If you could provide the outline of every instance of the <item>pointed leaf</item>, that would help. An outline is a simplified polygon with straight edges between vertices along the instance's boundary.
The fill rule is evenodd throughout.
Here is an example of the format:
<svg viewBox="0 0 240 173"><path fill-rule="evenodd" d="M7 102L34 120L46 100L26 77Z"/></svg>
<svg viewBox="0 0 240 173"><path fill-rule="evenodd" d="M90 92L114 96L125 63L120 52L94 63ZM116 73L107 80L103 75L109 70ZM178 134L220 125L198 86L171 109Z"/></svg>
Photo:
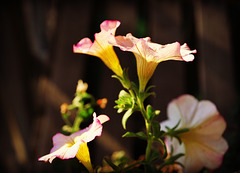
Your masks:
<svg viewBox="0 0 240 173"><path fill-rule="evenodd" d="M126 125L128 118L132 115L133 111L133 109L131 108L128 110L127 110L122 118L122 125L124 129L126 129Z"/></svg>

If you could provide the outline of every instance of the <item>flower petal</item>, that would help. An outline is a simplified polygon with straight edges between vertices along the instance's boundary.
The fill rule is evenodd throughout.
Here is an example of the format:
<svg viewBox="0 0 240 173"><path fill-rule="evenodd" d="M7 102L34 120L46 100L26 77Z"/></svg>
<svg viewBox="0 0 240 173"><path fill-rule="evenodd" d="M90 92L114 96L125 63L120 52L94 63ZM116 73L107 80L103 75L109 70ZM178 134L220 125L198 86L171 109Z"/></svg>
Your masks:
<svg viewBox="0 0 240 173"><path fill-rule="evenodd" d="M81 143L78 151L76 155L76 158L87 168L90 173L94 172L93 171L93 170L90 157L89 150L87 144L88 143Z"/></svg>
<svg viewBox="0 0 240 173"><path fill-rule="evenodd" d="M184 43L181 47L180 52L183 59L185 61L190 62L188 61L193 61L194 59L194 55L190 54L193 53L197 53L197 51L195 50L190 50L186 43Z"/></svg>
<svg viewBox="0 0 240 173"><path fill-rule="evenodd" d="M100 121L101 124L105 123L105 122L110 120L110 118L108 116L104 115L100 115L96 118Z"/></svg>
<svg viewBox="0 0 240 173"><path fill-rule="evenodd" d="M176 128L178 129L182 127L186 128L191 127L192 127L192 120L195 114L196 108L197 110L198 100L193 97L194 96L189 95L185 94L187 95L183 95L176 99L175 99L168 104L167 111L167 115L169 119L170 120L165 120L169 123L166 124L170 127L174 127L177 124L180 119L181 121L178 127Z"/></svg>
<svg viewBox="0 0 240 173"><path fill-rule="evenodd" d="M86 143L92 141L97 136L101 136L103 126L102 128L101 120L103 123L109 120L109 118L105 115L100 115L100 117L96 117L96 113L94 113L93 116L93 123L88 127L84 129L79 131L72 134L71 137L76 142L80 140Z"/></svg>
<svg viewBox="0 0 240 173"><path fill-rule="evenodd" d="M109 20L102 22L100 26L101 32L95 34L95 42L94 40L93 44L89 38L85 38L79 41L76 46L74 44L73 47L73 52L76 53L83 53L98 57L104 62L107 67L111 69L114 73L121 77L122 77L123 73L122 69L119 62L118 58L115 52L114 51L113 46L108 43L108 40L111 35L115 35L116 30L120 24L120 22L118 21L110 21Z"/></svg>
<svg viewBox="0 0 240 173"><path fill-rule="evenodd" d="M75 157L79 147L80 143L74 143L74 142L71 137L63 135L64 134L57 133L53 138L53 145L54 145L50 152L50 154L44 156L38 159L41 161L45 161L45 162L49 160L50 164L51 163L53 159L57 157L61 159L66 159L73 158Z"/></svg>
<svg viewBox="0 0 240 173"><path fill-rule="evenodd" d="M201 115L200 117L196 117L195 114L196 111L198 107L198 100L192 96L185 94L187 95L183 95L176 99L171 102L168 109L168 116L174 116L174 115L171 111L171 104L176 104L174 105L178 108L180 116L181 116L181 126L178 127L180 128L182 126L186 127L184 128L192 127L193 125L193 119L195 118L201 118Z"/></svg>
<svg viewBox="0 0 240 173"><path fill-rule="evenodd" d="M215 104L210 101L206 100L203 100L199 102L197 109L195 113L195 115L192 119L192 126L195 127L199 126L200 125L206 121L208 121L208 119L210 119L218 115L219 115L219 113L215 105Z"/></svg>
<svg viewBox="0 0 240 173"><path fill-rule="evenodd" d="M190 95L184 95L172 101L168 106L168 115L169 119L160 124L162 125L160 126L167 125L171 128L175 126L178 120L181 120L181 122L177 129L187 128L190 130L177 136L182 140L181 146L177 140L178 139L167 137L166 139L166 143L168 150L172 146L175 155L179 152L185 151L185 156L177 160L184 165L184 172L188 173L192 173L200 171L204 167L211 169L215 169L221 165L223 156L228 149L228 145L226 141L222 136L223 133L226 127L226 123L222 116L218 112L216 106L212 102L205 100L198 102L199 101Z"/></svg>
<svg viewBox="0 0 240 173"><path fill-rule="evenodd" d="M165 45L156 44L151 42L149 37L139 39L133 36L130 33L125 36L118 36L114 37L113 34L109 39L109 44L111 44L120 48L120 50L133 52L136 58L137 64L137 69L139 81L139 85L140 91L146 90L145 89L146 85L152 76L157 66L160 62L170 60L191 61L195 58L194 57L191 53L196 53L196 50L192 51L188 48L187 44L182 45L182 46L177 42Z"/></svg>
<svg viewBox="0 0 240 173"><path fill-rule="evenodd" d="M199 135L196 139L192 138L187 140L183 139L183 142L186 148L186 156L184 164L185 166L185 172L189 172L189 173L201 171L199 170L203 167L205 167L211 169L215 169L221 165L222 161L223 155L226 151L228 147L227 143L226 143L225 139L221 138L218 140L212 140L212 139L205 136L203 138L199 138Z"/></svg>
<svg viewBox="0 0 240 173"><path fill-rule="evenodd" d="M92 55L95 55L95 52L93 52L92 53L91 48L93 44L92 41L88 38L84 38L78 42L77 45L73 45L73 52L76 53L84 53Z"/></svg>

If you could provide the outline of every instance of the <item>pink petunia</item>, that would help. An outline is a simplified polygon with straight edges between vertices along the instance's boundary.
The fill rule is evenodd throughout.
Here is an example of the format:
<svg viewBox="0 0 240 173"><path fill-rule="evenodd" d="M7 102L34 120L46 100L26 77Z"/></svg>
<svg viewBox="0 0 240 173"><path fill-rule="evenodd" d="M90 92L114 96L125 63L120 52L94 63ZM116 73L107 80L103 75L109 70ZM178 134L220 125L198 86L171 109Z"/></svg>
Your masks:
<svg viewBox="0 0 240 173"><path fill-rule="evenodd" d="M223 157L228 148L228 145L226 141L222 136L223 133L226 127L226 123L222 116L219 113L215 105L211 102L206 100L200 101L190 95L183 95L169 103L167 110L168 116L168 120L161 123L161 127L166 130L166 126L171 128L175 126L180 120L180 123L177 129L183 129L187 128L190 131L180 134L179 136L182 141L181 145L176 138L166 137L166 144L169 151L172 146L173 150L173 155L180 153L184 153L186 155L177 160L184 165L184 172L188 173L192 173L200 171L204 167L210 169L216 169L221 165Z"/></svg>
<svg viewBox="0 0 240 173"><path fill-rule="evenodd" d="M172 60L189 61L193 61L194 57L191 53L196 53L196 50L190 50L186 43L181 46L178 42L173 43L164 45L157 44L150 41L150 37L142 38L139 39L133 36L130 33L125 36L113 36L109 38L109 43L122 49L120 50L133 52L136 58L137 64L137 72L138 74L140 91L146 90L145 89L146 85L153 74L158 64L163 61Z"/></svg>
<svg viewBox="0 0 240 173"><path fill-rule="evenodd" d="M60 133L58 133L54 136L53 137L53 147L50 152L51 153L44 156L43 156L38 159L40 161L45 161L45 162L49 161L50 163L57 157L61 159L68 159L73 158L76 156L84 165L90 172L92 172L92 168L89 153L88 148L86 144L91 141L95 139L96 136L101 136L102 130L102 124L110 119L109 118L109 117L105 115L99 115L97 118L95 112L93 115L93 123L88 127L84 129L74 133L69 136L66 136ZM81 156L85 156L86 157L81 157Z"/></svg>
<svg viewBox="0 0 240 173"><path fill-rule="evenodd" d="M110 35L115 35L116 30L120 24L120 22L118 21L113 21L107 20L103 22L100 24L101 32L95 34L95 39L93 43L89 38L84 38L77 43L77 45L73 45L73 52L76 53L81 53L99 57L105 64L108 68L109 68L117 75L121 77L122 77L123 73L123 71L120 65L119 60L113 48L113 46L108 43L108 39Z"/></svg>

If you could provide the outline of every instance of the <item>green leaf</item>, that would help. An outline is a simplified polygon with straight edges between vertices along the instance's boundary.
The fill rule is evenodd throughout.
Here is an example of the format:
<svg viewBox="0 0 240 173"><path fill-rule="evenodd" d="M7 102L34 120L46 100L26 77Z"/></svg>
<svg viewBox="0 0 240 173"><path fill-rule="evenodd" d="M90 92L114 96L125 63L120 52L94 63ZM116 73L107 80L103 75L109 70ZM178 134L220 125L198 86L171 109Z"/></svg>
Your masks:
<svg viewBox="0 0 240 173"><path fill-rule="evenodd" d="M148 138L143 132L136 132L138 133L131 132L127 132L121 137L135 137L145 140L149 139Z"/></svg>
<svg viewBox="0 0 240 173"><path fill-rule="evenodd" d="M131 108L128 110L127 110L122 118L122 125L124 129L126 129L126 125L128 118L132 115L133 111L133 109Z"/></svg>

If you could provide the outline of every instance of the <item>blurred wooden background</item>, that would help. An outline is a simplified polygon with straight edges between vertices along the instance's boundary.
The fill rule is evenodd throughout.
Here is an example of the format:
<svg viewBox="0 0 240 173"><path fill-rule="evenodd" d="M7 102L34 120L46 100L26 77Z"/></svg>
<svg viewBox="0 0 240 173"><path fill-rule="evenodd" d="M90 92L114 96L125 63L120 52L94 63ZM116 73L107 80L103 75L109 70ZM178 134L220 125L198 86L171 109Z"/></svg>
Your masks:
<svg viewBox="0 0 240 173"><path fill-rule="evenodd" d="M94 94L96 98L107 97L109 102L107 108L98 113L104 113L110 116L111 121L105 124L102 137L95 140L90 146L93 163L99 165L103 155L109 155L115 150L125 149L131 156L136 158L144 152L145 145L142 141L130 139L122 139L121 135L125 132L121 126L121 115L118 115L113 107L121 87L117 80L111 78L112 73L98 58L80 54L73 54L72 45L77 43L81 38L90 37L93 41L93 34L100 31L99 24L106 19L122 21L115 35L124 35L130 32L137 37L151 36L153 42L164 44L178 41L182 44L186 42L191 49L197 49L196 59L190 63L171 61L160 63L150 83L157 86L152 90L158 95L147 100L156 108L161 110L161 121L166 117L166 107L169 101L185 93L190 93L200 99L207 99L214 102L227 122L228 126L224 135L229 143L229 149L224 158L223 165L215 172L232 172L240 170L240 135L239 131L240 121L239 117L240 111L239 75L240 25L240 2L232 0L207 0L180 0L104 0L100 1L96 0L70 0L66 1L56 0L25 0L19 1L0 2L0 53L1 87L0 91L1 97L0 103L1 123L1 152L0 169L9 172L70 172L74 170L68 161L62 162L58 160L53 164L38 162L37 158L48 153L52 146L52 136L59 131L64 123L61 118L58 107L64 102L70 102L74 95L77 80L82 79L89 84L88 92ZM116 50L118 56L123 67L129 67L131 79L136 79L135 64L135 57L130 53ZM141 116L135 115L129 119L127 126L130 131L137 130L143 126ZM142 149L143 152L135 152Z"/></svg>

